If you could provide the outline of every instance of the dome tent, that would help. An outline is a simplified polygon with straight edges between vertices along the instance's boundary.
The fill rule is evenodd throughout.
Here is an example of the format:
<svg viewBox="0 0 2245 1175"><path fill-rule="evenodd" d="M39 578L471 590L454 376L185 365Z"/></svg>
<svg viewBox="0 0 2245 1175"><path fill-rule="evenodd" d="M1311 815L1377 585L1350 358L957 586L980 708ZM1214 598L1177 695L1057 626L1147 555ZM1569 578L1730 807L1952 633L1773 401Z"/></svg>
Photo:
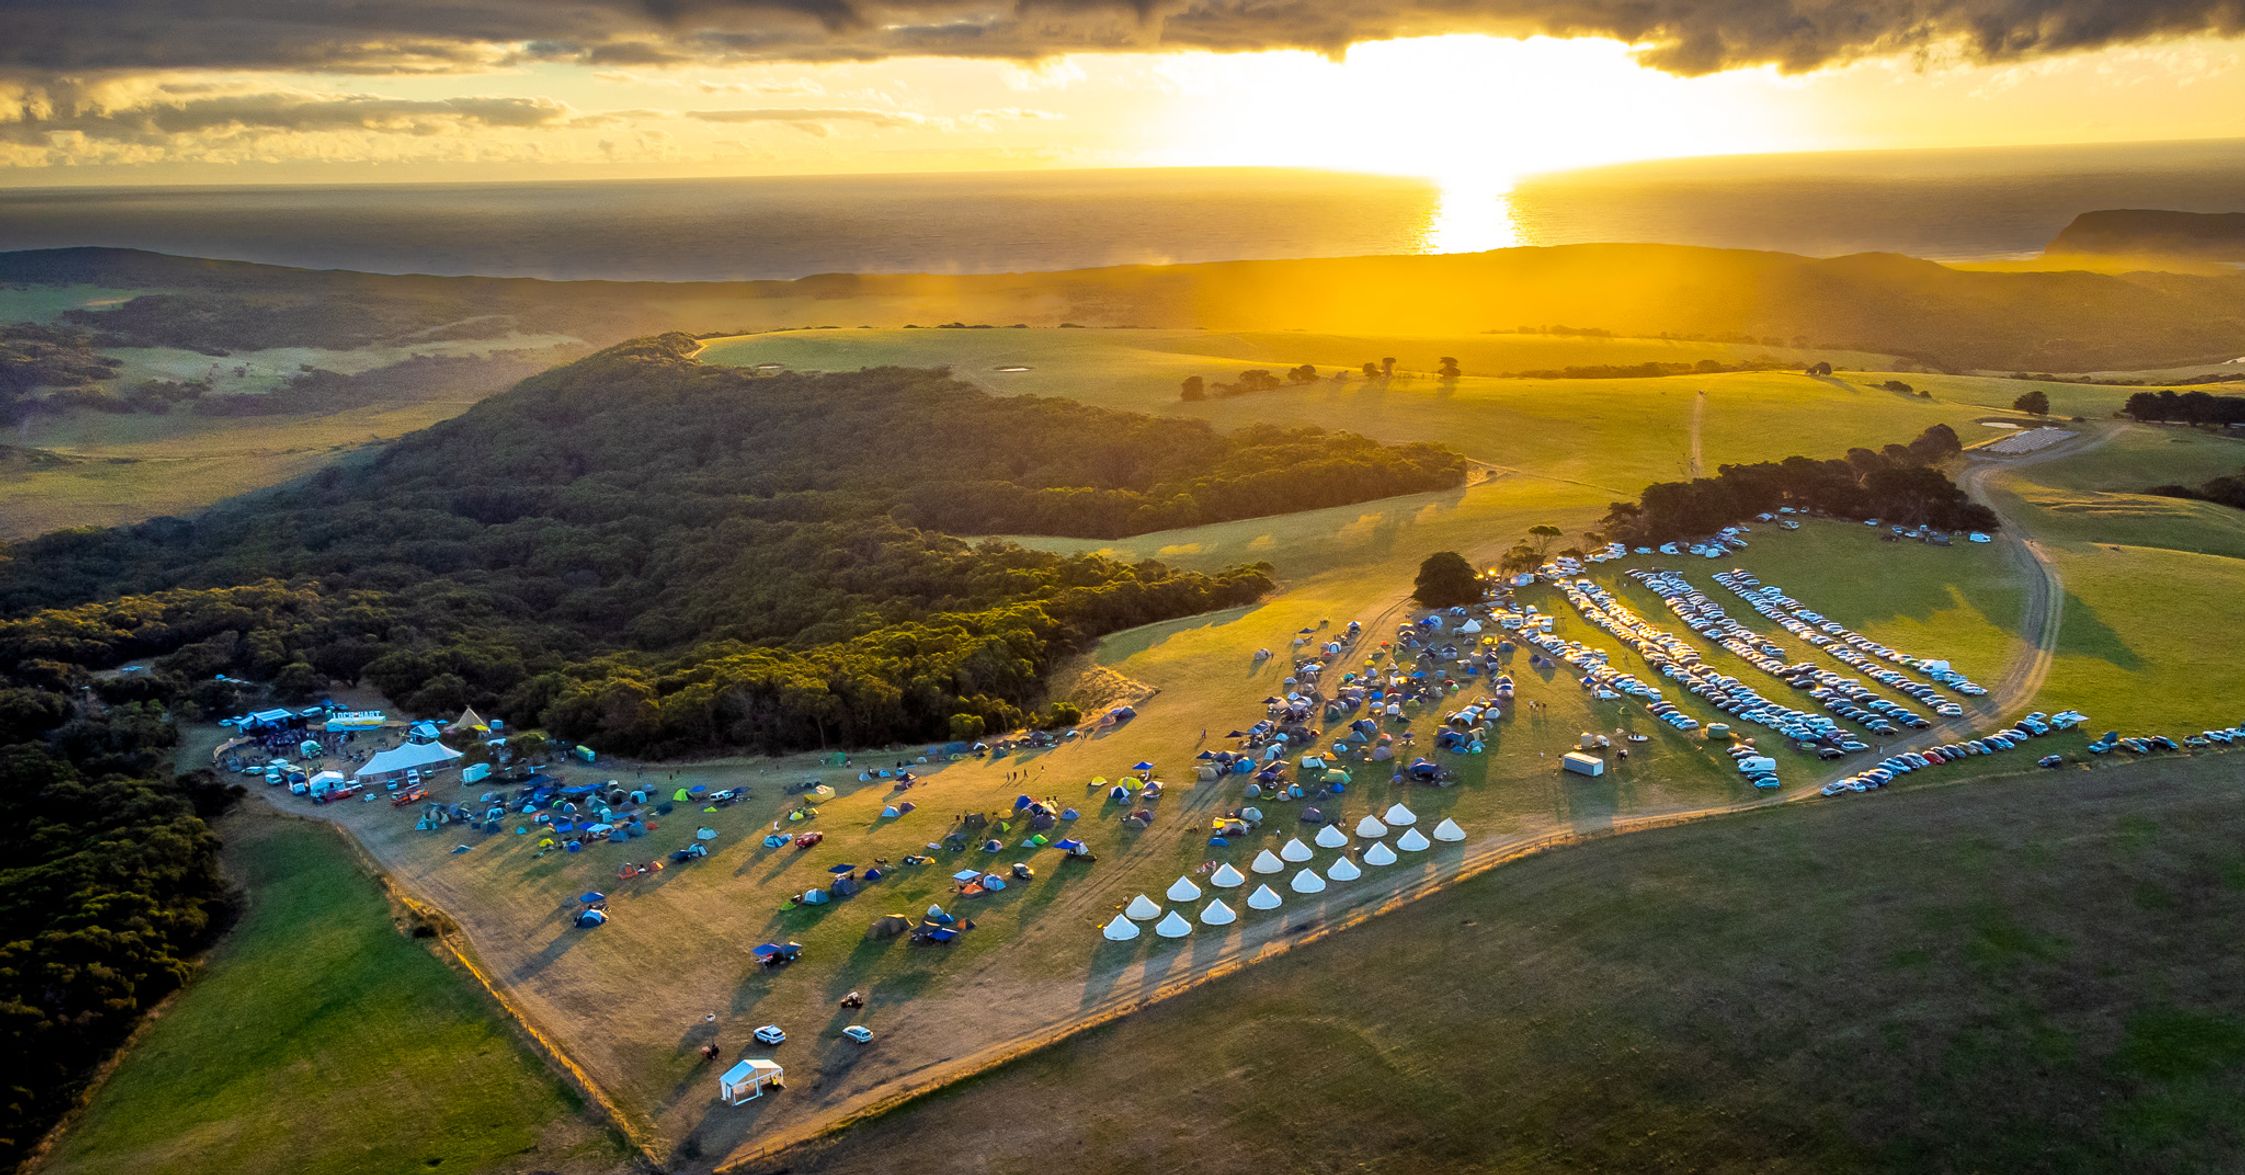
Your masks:
<svg viewBox="0 0 2245 1175"><path fill-rule="evenodd" d="M1333 881L1342 882L1356 880L1362 876L1362 870L1352 861L1345 857L1341 857L1326 871L1326 876Z"/></svg>
<svg viewBox="0 0 2245 1175"><path fill-rule="evenodd" d="M1413 852L1422 851L1432 846L1431 842L1416 829L1409 829L1397 842L1397 847L1403 850Z"/></svg>
<svg viewBox="0 0 2245 1175"><path fill-rule="evenodd" d="M1385 836L1388 831L1387 826L1374 816L1367 815L1358 822L1355 830L1358 837L1368 839L1377 839Z"/></svg>
<svg viewBox="0 0 2245 1175"><path fill-rule="evenodd" d="M1124 915L1117 915L1102 928L1102 936L1109 941L1126 941L1138 938L1141 932L1137 925Z"/></svg>
<svg viewBox="0 0 2245 1175"><path fill-rule="evenodd" d="M1436 841L1451 842L1459 842L1466 839L1466 833L1453 819L1445 818L1434 828L1433 837Z"/></svg>
<svg viewBox="0 0 2245 1175"><path fill-rule="evenodd" d="M1278 857L1266 849L1260 851L1251 863L1251 871L1260 874L1275 874L1283 871L1284 866Z"/></svg>
<svg viewBox="0 0 2245 1175"><path fill-rule="evenodd" d="M1316 845L1325 848L1342 848L1348 844L1348 836L1335 825L1327 825L1320 829L1314 839Z"/></svg>
<svg viewBox="0 0 2245 1175"><path fill-rule="evenodd" d="M1395 853L1384 843L1378 843L1366 851L1363 857L1364 862L1369 865L1382 866L1393 864L1398 859Z"/></svg>
<svg viewBox="0 0 2245 1175"><path fill-rule="evenodd" d="M1238 915L1220 899L1212 899L1200 914L1200 920L1204 925L1217 926L1227 925L1236 922Z"/></svg>
<svg viewBox="0 0 2245 1175"><path fill-rule="evenodd" d="M1281 903L1280 896L1266 885L1261 885L1248 897L1247 904L1251 909L1268 910L1277 908Z"/></svg>
<svg viewBox="0 0 2245 1175"><path fill-rule="evenodd" d="M1180 876L1166 891L1166 895L1170 901L1186 902L1195 900L1202 896L1202 889L1187 877Z"/></svg>
<svg viewBox="0 0 2245 1175"><path fill-rule="evenodd" d="M1229 863L1220 864L1211 876L1210 880L1213 885L1224 888L1232 888L1242 885L1247 878Z"/></svg>
<svg viewBox="0 0 2245 1175"><path fill-rule="evenodd" d="M1391 827L1402 827L1414 824L1417 819L1416 815L1399 802L1389 808L1383 815L1384 822Z"/></svg>
<svg viewBox="0 0 2245 1175"><path fill-rule="evenodd" d="M1326 889L1326 883L1323 877L1308 868L1297 872L1290 881L1290 886L1296 893L1309 894L1321 892Z"/></svg>
<svg viewBox="0 0 2245 1175"><path fill-rule="evenodd" d="M1181 938L1191 933L1191 924L1173 910L1167 913L1155 928L1157 935L1166 938Z"/></svg>
<svg viewBox="0 0 2245 1175"><path fill-rule="evenodd" d="M1162 909L1145 895L1141 894L1133 898L1123 912L1131 919L1141 921L1153 919L1160 915Z"/></svg>

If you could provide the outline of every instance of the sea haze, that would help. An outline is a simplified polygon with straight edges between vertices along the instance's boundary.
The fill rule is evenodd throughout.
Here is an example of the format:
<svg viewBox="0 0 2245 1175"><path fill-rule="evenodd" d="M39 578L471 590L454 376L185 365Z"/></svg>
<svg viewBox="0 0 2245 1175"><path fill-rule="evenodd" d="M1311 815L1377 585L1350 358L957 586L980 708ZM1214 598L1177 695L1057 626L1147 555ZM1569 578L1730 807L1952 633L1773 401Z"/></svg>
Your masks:
<svg viewBox="0 0 2245 1175"><path fill-rule="evenodd" d="M787 278L830 272L1010 272L1121 264L1404 253L1607 241L1694 244L1832 255L1881 249L1946 260L2033 254L2081 211L2118 207L2245 212L2245 141L2117 146L1773 156L1671 161L1527 178L1509 192L1444 190L1425 180L1305 171L1238 169L452 185L0 190L0 249L82 245L130 246L177 254L373 272L664 280Z"/></svg>

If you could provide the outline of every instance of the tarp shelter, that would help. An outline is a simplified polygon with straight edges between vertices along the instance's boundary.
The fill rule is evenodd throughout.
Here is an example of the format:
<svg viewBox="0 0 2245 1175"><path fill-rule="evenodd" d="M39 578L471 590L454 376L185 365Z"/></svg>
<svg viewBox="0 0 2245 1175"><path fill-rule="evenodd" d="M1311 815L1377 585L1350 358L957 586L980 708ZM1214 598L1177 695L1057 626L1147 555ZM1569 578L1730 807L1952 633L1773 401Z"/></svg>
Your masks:
<svg viewBox="0 0 2245 1175"><path fill-rule="evenodd" d="M462 753L438 743L403 745L374 755L354 773L354 778L361 783L385 783L404 779L409 770L426 771L448 765L462 757Z"/></svg>
<svg viewBox="0 0 2245 1175"><path fill-rule="evenodd" d="M720 1098L729 1105L736 1105L761 1097L766 1087L779 1087L785 1072L779 1063L766 1059L743 1059L720 1076Z"/></svg>

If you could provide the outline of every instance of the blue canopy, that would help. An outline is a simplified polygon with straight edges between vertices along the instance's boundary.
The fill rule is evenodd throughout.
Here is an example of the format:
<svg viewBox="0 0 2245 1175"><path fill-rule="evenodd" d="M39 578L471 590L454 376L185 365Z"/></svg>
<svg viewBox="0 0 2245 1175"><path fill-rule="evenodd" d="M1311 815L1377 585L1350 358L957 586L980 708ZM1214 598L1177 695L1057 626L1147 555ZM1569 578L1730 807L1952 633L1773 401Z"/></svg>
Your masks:
<svg viewBox="0 0 2245 1175"><path fill-rule="evenodd" d="M1071 852L1084 848L1084 842L1074 838L1066 838L1056 842L1055 847L1061 850Z"/></svg>
<svg viewBox="0 0 2245 1175"><path fill-rule="evenodd" d="M838 875L855 872L857 867L853 864L837 864L829 868L828 873Z"/></svg>
<svg viewBox="0 0 2245 1175"><path fill-rule="evenodd" d="M1133 766L1133 770L1138 771L1149 771L1154 769L1154 765L1151 762L1142 760Z"/></svg>
<svg viewBox="0 0 2245 1175"><path fill-rule="evenodd" d="M579 901L584 904L590 905L605 900L605 894L597 891L589 891L579 896Z"/></svg>
<svg viewBox="0 0 2245 1175"><path fill-rule="evenodd" d="M925 931L926 937L933 941L940 942L948 942L958 937L959 931L945 927L939 927Z"/></svg>
<svg viewBox="0 0 2245 1175"><path fill-rule="evenodd" d="M973 869L965 869L954 874L952 880L963 883L973 882L981 876L981 871ZM936 907L931 907L931 916L938 912Z"/></svg>
<svg viewBox="0 0 2245 1175"><path fill-rule="evenodd" d="M778 944L767 942L752 949L752 956L759 958L767 958L781 953L782 947Z"/></svg>

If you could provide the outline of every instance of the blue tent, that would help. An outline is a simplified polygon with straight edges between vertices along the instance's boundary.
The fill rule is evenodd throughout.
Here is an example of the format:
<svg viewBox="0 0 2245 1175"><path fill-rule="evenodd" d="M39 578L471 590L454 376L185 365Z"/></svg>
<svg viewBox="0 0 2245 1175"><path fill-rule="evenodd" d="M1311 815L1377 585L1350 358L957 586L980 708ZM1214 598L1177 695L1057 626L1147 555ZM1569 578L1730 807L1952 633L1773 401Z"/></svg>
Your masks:
<svg viewBox="0 0 2245 1175"><path fill-rule="evenodd" d="M1056 842L1055 847L1065 852L1074 852L1084 848L1084 842L1074 838L1066 838Z"/></svg>
<svg viewBox="0 0 2245 1175"><path fill-rule="evenodd" d="M607 914L600 910L594 909L587 909L579 913L575 919L575 924L578 928L589 929L604 925L607 920Z"/></svg>
<svg viewBox="0 0 2245 1175"><path fill-rule="evenodd" d="M1062 811L1059 818L1065 821L1073 821L1080 818L1080 814L1075 808L1067 808Z"/></svg>
<svg viewBox="0 0 2245 1175"><path fill-rule="evenodd" d="M1017 796L1013 803L1013 810L1017 812L1024 810L1031 806L1035 802L1029 795L1023 794Z"/></svg>
<svg viewBox="0 0 2245 1175"><path fill-rule="evenodd" d="M947 943L957 938L960 932L946 927L936 927L924 932L927 939L940 943Z"/></svg>
<svg viewBox="0 0 2245 1175"><path fill-rule="evenodd" d="M1133 765L1133 770L1138 771L1150 771L1154 769L1154 765L1151 762L1143 760Z"/></svg>

